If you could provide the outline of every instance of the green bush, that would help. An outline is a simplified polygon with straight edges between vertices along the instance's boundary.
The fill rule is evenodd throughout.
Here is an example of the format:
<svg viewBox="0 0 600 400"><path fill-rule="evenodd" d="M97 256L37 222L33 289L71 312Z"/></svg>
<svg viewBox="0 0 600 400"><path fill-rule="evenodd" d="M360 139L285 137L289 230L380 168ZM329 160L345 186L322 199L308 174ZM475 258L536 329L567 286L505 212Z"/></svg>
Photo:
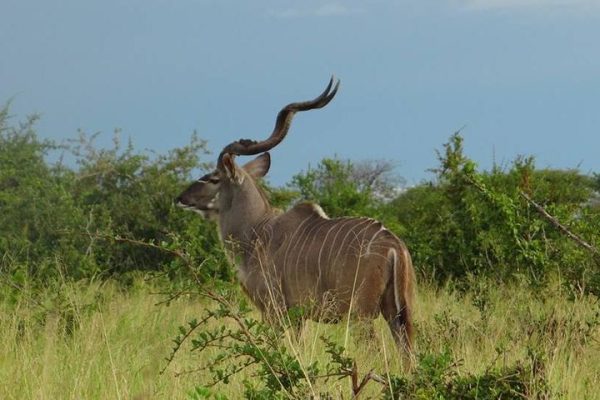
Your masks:
<svg viewBox="0 0 600 400"><path fill-rule="evenodd" d="M342 393L324 391L318 384L333 379L348 379L352 384L348 392L349 396L357 397L369 386L375 386L383 399L479 399L548 398L550 393L545 370L544 358L532 350L522 361L509 365L497 366L495 361L481 373L463 373L460 368L461 364L448 349L437 354L427 351L417 354L416 366L411 373L399 375L389 371L385 374L379 374L372 370L363 376L359 375L356 361L347 355L344 348L325 336L321 336L328 358L324 361L315 361L306 366L285 344L284 336L287 318L283 316L281 325L271 325L253 318L245 302L231 290L226 290L221 294L210 291L202 292L204 296L212 300L215 308L206 310L203 318L190 321L186 326L181 326L179 333L173 340L175 344L168 361L172 361L187 340L191 342L191 350L199 355L205 351L208 355L207 364L192 372L205 371L204 377L190 394L191 399L217 399L225 397L216 388L218 383L229 384L234 378L243 379L245 399L297 399L314 398L317 390L319 398L329 399L344 397ZM502 355L503 350L498 350L498 357Z"/></svg>
<svg viewBox="0 0 600 400"><path fill-rule="evenodd" d="M0 267L11 276L38 280L53 279L60 275L74 279L113 275L122 276L137 271L166 273L170 278L193 277L196 283L212 279L232 280L232 274L212 224L174 207L172 200L200 170L211 168L203 159L207 145L194 134L188 145L160 154L136 151L132 143L122 144L116 131L113 147L101 149L94 146L94 138L81 133L77 139L60 146L37 137L35 129L36 116L12 125L7 106L0 112ZM353 162L325 158L315 167L296 175L286 187L276 188L263 183L275 206L286 209L299 200L316 201L332 218L344 216L365 216L380 220L407 243L418 272L439 282L473 275L508 280L521 275L534 284L542 284L551 276L557 276L575 289L600 293L600 275L598 246L600 227L600 175L585 175L576 170L536 169L533 158L520 157L505 169L494 167L491 171L479 172L474 162L464 155L462 136L455 134L438 155L435 180L400 191L401 180L392 174L393 166L388 162Z"/></svg>
<svg viewBox="0 0 600 400"><path fill-rule="evenodd" d="M199 217L176 208L172 200L191 180L192 172L210 167L198 158L207 151L205 143L194 134L188 145L157 155L136 152L131 143L123 147L116 132L113 148L99 149L93 143L94 138L81 134L77 140L61 146L38 138L34 129L36 116L12 127L7 106L0 113L0 260L0 267L11 276L26 276L36 281L47 281L62 276L71 279L91 278L98 276L121 275L135 271L166 271L172 276L180 276L191 268L181 268L181 260L173 246L186 246L181 251L187 258L184 264L188 267L201 265L204 260L210 259L209 268L194 271L195 277L202 281L211 278L230 279L231 275L213 226ZM47 156L62 151L58 162L50 163ZM64 157L72 161L63 164Z"/></svg>
<svg viewBox="0 0 600 400"><path fill-rule="evenodd" d="M405 226L405 239L420 271L443 282L450 277L461 278L471 274L510 280L518 275L525 276L533 283L539 284L550 276L558 274L569 278L570 282L594 290L600 289L592 284L598 273L598 259L593 252L582 248L581 243L571 239L545 216L540 211L531 200L579 237L592 244L598 242L598 211L591 199L595 198L593 178L573 170L536 170L532 158L518 158L507 171L495 167L491 172L477 172L475 163L463 155L463 140L457 133L450 140L439 155L440 166L435 171L437 180L409 189L391 203L399 223Z"/></svg>
<svg viewBox="0 0 600 400"><path fill-rule="evenodd" d="M354 162L325 158L314 168L294 176L289 186L298 193L298 199L313 201L321 206L327 215L333 218L338 217L369 217L382 221L389 229L402 236L403 230L387 204L396 195L401 179L391 175L392 165L384 161L380 162Z"/></svg>

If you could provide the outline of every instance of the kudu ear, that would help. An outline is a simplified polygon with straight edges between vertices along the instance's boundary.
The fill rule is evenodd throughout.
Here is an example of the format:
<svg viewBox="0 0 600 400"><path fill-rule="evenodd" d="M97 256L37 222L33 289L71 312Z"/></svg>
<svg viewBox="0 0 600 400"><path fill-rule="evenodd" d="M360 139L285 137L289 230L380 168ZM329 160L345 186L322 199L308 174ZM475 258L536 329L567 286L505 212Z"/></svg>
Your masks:
<svg viewBox="0 0 600 400"><path fill-rule="evenodd" d="M236 166L234 160L234 156L228 153L224 153L222 159L222 164L225 172L228 178L233 181L237 181L238 179L238 175L236 170Z"/></svg>
<svg viewBox="0 0 600 400"><path fill-rule="evenodd" d="M243 168L253 179L261 178L265 176L269 170L270 166L270 154L267 152L265 152L243 166Z"/></svg>

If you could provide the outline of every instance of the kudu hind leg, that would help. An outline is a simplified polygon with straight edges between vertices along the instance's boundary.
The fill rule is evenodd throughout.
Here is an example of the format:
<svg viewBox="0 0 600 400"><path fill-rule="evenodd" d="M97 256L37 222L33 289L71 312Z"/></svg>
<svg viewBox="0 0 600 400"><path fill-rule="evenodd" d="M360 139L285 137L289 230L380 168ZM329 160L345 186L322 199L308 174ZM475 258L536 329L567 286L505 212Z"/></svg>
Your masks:
<svg viewBox="0 0 600 400"><path fill-rule="evenodd" d="M403 309L401 311L390 318L386 317L387 322L396 343L406 354L412 354L412 340L410 332L412 328L411 323L407 318L407 316Z"/></svg>
<svg viewBox="0 0 600 400"><path fill-rule="evenodd" d="M399 260L395 249L391 249L388 257L389 265L392 272L386 286L381 302L381 312L386 320L396 343L403 352L404 355L412 355L413 347L413 330L411 310L412 302L405 283L406 276L404 269L408 267L403 263L402 254Z"/></svg>

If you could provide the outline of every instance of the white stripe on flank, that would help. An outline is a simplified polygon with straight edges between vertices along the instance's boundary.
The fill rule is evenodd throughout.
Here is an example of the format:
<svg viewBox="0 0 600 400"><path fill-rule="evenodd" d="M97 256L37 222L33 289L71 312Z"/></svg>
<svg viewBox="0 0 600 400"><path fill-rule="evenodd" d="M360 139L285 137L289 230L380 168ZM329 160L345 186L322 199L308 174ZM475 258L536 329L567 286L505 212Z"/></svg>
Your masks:
<svg viewBox="0 0 600 400"><path fill-rule="evenodd" d="M335 225L333 225L327 232L321 244L321 248L320 248L318 257L317 261L318 263L319 271L321 271L321 260L323 249L325 248L325 244L327 241L327 239L332 230L337 226Z"/></svg>
<svg viewBox="0 0 600 400"><path fill-rule="evenodd" d="M301 235L299 235L298 239L294 246L294 251L290 254L293 255L295 251L297 256L296 260L295 265L299 265L299 260L302 254L304 247L306 244L307 240L311 238L313 232L319 228L323 221L318 222L313 224L303 231Z"/></svg>
<svg viewBox="0 0 600 400"><path fill-rule="evenodd" d="M381 227L373 236L369 242L367 246L366 253L366 255L369 255L370 253L371 246L373 242L379 233L380 233L387 230L384 226L381 226Z"/></svg>
<svg viewBox="0 0 600 400"><path fill-rule="evenodd" d="M295 237L304 224L312 217L310 216L306 218L296 227L296 228L290 237L286 238L287 244L286 250L284 254L283 263L283 270L285 271L286 269L289 252Z"/></svg>
<svg viewBox="0 0 600 400"><path fill-rule="evenodd" d="M359 220L360 222L355 225L351 227L344 237L339 247L338 251L334 260L334 263L338 258L339 256L342 251L348 249L348 251L350 250L350 246L348 245L352 242L351 241L347 244L345 243L348 236L352 233L354 229L366 223L368 223L368 225L364 228L358 233L357 233L355 237L358 237L359 234L366 229L371 226L374 222L374 220L370 219L366 219L364 220ZM358 257L358 263L360 263L360 257ZM359 249L359 255L362 250L363 249Z"/></svg>
<svg viewBox="0 0 600 400"><path fill-rule="evenodd" d="M327 219L324 219L315 224L314 229L307 234L307 238L310 238L312 235L312 239L308 244L305 240L298 254L297 263L299 263L299 260L302 253L305 255L304 261L305 271L305 275L308 275L309 256L312 256L312 252L310 252L310 248L311 249L319 231L328 221ZM321 276L322 272L321 269L320 264L317 264L318 272L317 283L320 283Z"/></svg>
<svg viewBox="0 0 600 400"><path fill-rule="evenodd" d="M307 216L294 232L294 234L289 240L289 245L286 251L284 261L284 269L283 267L284 272L291 272L287 270L289 264L288 259L290 258L290 254L293 254L297 247L297 241L302 238L307 229L311 228L311 224L305 224L312 219L312 216ZM297 265L291 265L295 274L295 282L298 282L298 270ZM304 226L302 233L299 233L302 226ZM291 278L291 273L287 275Z"/></svg>
<svg viewBox="0 0 600 400"><path fill-rule="evenodd" d="M337 238L340 233L348 223L352 223L356 222L356 219L350 219L350 218L346 220L340 220L340 224L339 225L340 227L338 231L334 237L332 242L330 246L329 245L330 249L328 256L327 261L330 267L333 267L333 263L331 259L331 256L333 252ZM323 245L324 247L325 243L324 241Z"/></svg>

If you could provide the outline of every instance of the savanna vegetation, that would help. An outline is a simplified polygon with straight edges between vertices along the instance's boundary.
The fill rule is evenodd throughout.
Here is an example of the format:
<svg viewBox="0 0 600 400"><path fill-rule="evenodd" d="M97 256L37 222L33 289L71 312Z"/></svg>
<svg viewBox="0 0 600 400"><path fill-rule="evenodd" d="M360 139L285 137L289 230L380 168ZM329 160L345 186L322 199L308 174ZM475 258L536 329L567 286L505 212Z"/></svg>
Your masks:
<svg viewBox="0 0 600 400"><path fill-rule="evenodd" d="M284 209L303 199L317 201L330 216L363 215L381 220L408 244L417 273L418 286L416 314L417 345L412 368L399 356L383 319L375 322L375 339L366 336L360 324L348 320L334 326L310 322L298 337L285 324L299 316L291 314L278 326L267 326L237 287L234 270L226 259L212 223L174 207L173 199L192 179L211 166L205 142L193 134L188 145L158 154L137 150L132 143L122 144L117 133L112 148L98 148L88 134L60 144L41 139L35 132L36 117L16 122L6 106L0 113L0 334L5 345L0 348L0 399L97 399L352 398L425 399L600 398L600 251L600 174L536 168L535 159L525 156L483 172L464 152L461 134L453 135L441 146L431 180L406 188L390 162L326 159L313 168L299 173L283 188L262 182L273 203Z"/></svg>

